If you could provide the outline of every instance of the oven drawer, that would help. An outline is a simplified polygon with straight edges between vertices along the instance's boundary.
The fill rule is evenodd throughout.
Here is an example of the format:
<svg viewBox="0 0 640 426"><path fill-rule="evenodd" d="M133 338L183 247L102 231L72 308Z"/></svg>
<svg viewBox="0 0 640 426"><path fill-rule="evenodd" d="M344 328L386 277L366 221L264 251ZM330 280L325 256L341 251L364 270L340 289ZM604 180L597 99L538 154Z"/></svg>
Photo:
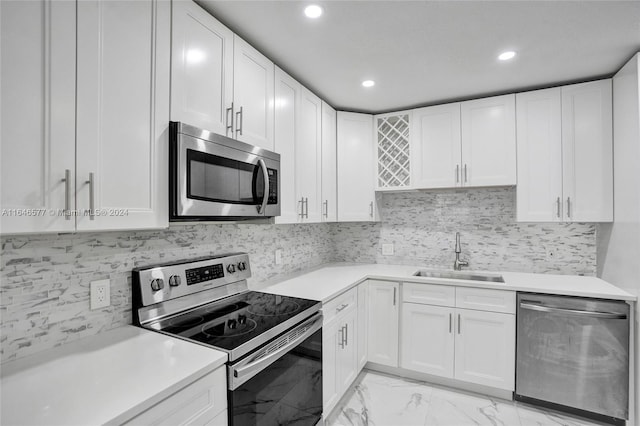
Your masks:
<svg viewBox="0 0 640 426"><path fill-rule="evenodd" d="M324 318L324 324L328 324L332 319L345 312L351 308L355 308L357 305L357 286L329 301L322 306L322 310Z"/></svg>
<svg viewBox="0 0 640 426"><path fill-rule="evenodd" d="M221 367L210 373L148 409L125 424L130 425L160 425L207 424L215 419L221 413L226 412L227 404L227 394L225 368Z"/></svg>

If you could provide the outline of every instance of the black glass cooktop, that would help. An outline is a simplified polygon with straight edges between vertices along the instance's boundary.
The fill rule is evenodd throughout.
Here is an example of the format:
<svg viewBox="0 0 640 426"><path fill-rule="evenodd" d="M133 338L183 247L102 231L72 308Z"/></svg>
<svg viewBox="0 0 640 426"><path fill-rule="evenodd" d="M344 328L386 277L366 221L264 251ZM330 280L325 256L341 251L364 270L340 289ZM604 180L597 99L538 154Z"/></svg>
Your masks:
<svg viewBox="0 0 640 426"><path fill-rule="evenodd" d="M258 292L248 291L197 308L189 312L150 324L151 328L226 350L230 351L256 338L274 327L278 326L304 312L310 308L320 304L320 302L304 299ZM304 314L299 320L292 322L292 326L306 317Z"/></svg>

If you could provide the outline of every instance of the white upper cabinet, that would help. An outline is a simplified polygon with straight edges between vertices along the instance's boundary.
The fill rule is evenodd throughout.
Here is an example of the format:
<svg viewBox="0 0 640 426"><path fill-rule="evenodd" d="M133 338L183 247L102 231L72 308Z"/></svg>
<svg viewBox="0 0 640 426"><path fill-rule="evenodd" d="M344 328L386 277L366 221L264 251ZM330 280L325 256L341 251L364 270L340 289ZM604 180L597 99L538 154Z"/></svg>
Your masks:
<svg viewBox="0 0 640 426"><path fill-rule="evenodd" d="M418 188L449 188L461 185L461 142L460 107L459 103L448 104L417 109L413 111L411 137L412 135L412 167L414 186Z"/></svg>
<svg viewBox="0 0 640 426"><path fill-rule="evenodd" d="M583 222L613 221L613 146L612 115L612 90L611 79L562 87L562 117L564 212L565 220Z"/></svg>
<svg viewBox="0 0 640 426"><path fill-rule="evenodd" d="M16 189L2 187L2 208L47 208L46 217L2 222L4 233L123 229L159 228L168 226L166 159L169 113L170 34L170 2L146 0L135 2L8 2L2 4L2 99L10 99L12 91L20 91L20 102L14 102L11 108L2 107L2 182L19 182ZM67 219L60 214L64 209L78 211ZM20 151L8 145L20 146Z"/></svg>
<svg viewBox="0 0 640 426"><path fill-rule="evenodd" d="M77 230L156 228L168 225L167 184L170 54L170 4L165 1L147 0L132 2L78 1L77 130L77 169L76 184L78 208L96 210L96 214L82 215L77 218Z"/></svg>
<svg viewBox="0 0 640 426"><path fill-rule="evenodd" d="M297 197L296 164L296 138L297 122L296 118L300 108L299 104L301 95L302 86L295 80L279 68L275 68L275 122L274 126L275 138L274 150L280 154L280 196L281 215L275 218L276 223L298 223L301 218L301 206Z"/></svg>
<svg viewBox="0 0 640 426"><path fill-rule="evenodd" d="M55 2L43 0L39 1L0 1L0 38L2 57L0 74L2 95L1 102L0 150L1 166L1 207L8 210L0 217L1 233L54 232L74 231L75 219L64 215L64 210L75 210L75 74L76 6L74 2ZM31 209L32 215L17 215L23 209Z"/></svg>
<svg viewBox="0 0 640 426"><path fill-rule="evenodd" d="M544 222L577 221L586 222L613 221L612 118L611 79L517 94L518 162L517 221Z"/></svg>
<svg viewBox="0 0 640 426"><path fill-rule="evenodd" d="M274 150L274 64L267 58L239 37L234 35L234 66L233 93L234 102L233 117L234 137L239 140L269 150Z"/></svg>
<svg viewBox="0 0 640 426"><path fill-rule="evenodd" d="M171 97L171 120L179 121L220 134L231 136L233 88L233 33L194 2L190 1L174 1L172 5L172 56Z"/></svg>
<svg viewBox="0 0 640 426"><path fill-rule="evenodd" d="M411 111L406 111L374 116L376 142L377 173L376 180L376 190L395 189L407 189L411 187L411 157L410 134Z"/></svg>
<svg viewBox="0 0 640 426"><path fill-rule="evenodd" d="M321 163L322 101L307 89L302 86L300 101L300 110L298 116L296 151L296 192L302 208L302 222L321 222Z"/></svg>
<svg viewBox="0 0 640 426"><path fill-rule="evenodd" d="M349 221L375 221L376 209L374 186L374 166L373 119L372 115L346 112L337 112L337 157L338 203L338 220L342 222Z"/></svg>
<svg viewBox="0 0 640 426"><path fill-rule="evenodd" d="M516 145L515 114L515 95L512 94L461 102L461 127L462 144L461 181L463 186L516 185Z"/></svg>
<svg viewBox="0 0 640 426"><path fill-rule="evenodd" d="M517 94L517 160L518 176L517 199L517 217L519 221L552 222L561 220L562 216L561 204L562 200L562 153L561 130L561 91L558 87Z"/></svg>
<svg viewBox="0 0 640 426"><path fill-rule="evenodd" d="M337 167L336 162L337 158L336 129L336 111L324 101L322 103L322 120L321 153L322 157L321 162L321 186L322 218L322 222L335 222L337 219Z"/></svg>

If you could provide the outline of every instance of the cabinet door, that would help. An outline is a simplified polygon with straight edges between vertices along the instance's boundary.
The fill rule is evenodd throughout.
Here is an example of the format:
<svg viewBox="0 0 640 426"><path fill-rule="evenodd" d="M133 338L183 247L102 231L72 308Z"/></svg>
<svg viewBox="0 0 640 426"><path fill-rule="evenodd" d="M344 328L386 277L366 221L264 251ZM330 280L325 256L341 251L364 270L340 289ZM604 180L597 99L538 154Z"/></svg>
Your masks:
<svg viewBox="0 0 640 426"><path fill-rule="evenodd" d="M374 116L376 141L377 166L376 189L406 189L411 187L411 157L410 134L411 111L405 111Z"/></svg>
<svg viewBox="0 0 640 426"><path fill-rule="evenodd" d="M368 361L394 367L398 367L398 318L399 284L389 282L369 280L368 333Z"/></svg>
<svg viewBox="0 0 640 426"><path fill-rule="evenodd" d="M357 351L358 355L358 373L364 367L368 359L367 354L368 328L368 320L367 316L368 310L368 281L365 281L357 286L357 331L358 347Z"/></svg>
<svg viewBox="0 0 640 426"><path fill-rule="evenodd" d="M516 185L515 94L507 95L462 102L461 107L462 137L462 166L461 179L464 186Z"/></svg>
<svg viewBox="0 0 640 426"><path fill-rule="evenodd" d="M341 326L341 333L343 340L340 352L339 370L337 376L339 393L340 397L345 393L348 388L358 375L357 347L358 347L356 326L357 322L357 309L352 309L342 317L340 322Z"/></svg>
<svg viewBox="0 0 640 426"><path fill-rule="evenodd" d="M517 221L546 222L557 222L562 220L562 171L561 108L561 88L552 88L542 90L520 93L516 94L517 112Z"/></svg>
<svg viewBox="0 0 640 426"><path fill-rule="evenodd" d="M0 117L1 205L4 213L0 216L1 233L46 232L74 231L76 219L63 213L64 208L75 210L75 74L76 2L41 1L0 1L1 84ZM30 209L31 215L21 214Z"/></svg>
<svg viewBox="0 0 640 426"><path fill-rule="evenodd" d="M336 115L336 111L323 101L322 104L322 109L321 164L321 182L322 222L335 222L337 219L337 172Z"/></svg>
<svg viewBox="0 0 640 426"><path fill-rule="evenodd" d="M273 135L274 109L274 64L267 58L235 34L234 39L234 73L233 86L235 139L270 150L274 150Z"/></svg>
<svg viewBox="0 0 640 426"><path fill-rule="evenodd" d="M220 134L231 136L231 107L233 91L233 33L195 3L191 1L172 1L172 31L171 120L179 121Z"/></svg>
<svg viewBox="0 0 640 426"><path fill-rule="evenodd" d="M461 136L460 103L454 103L413 110L413 122L411 134L412 146L412 164L414 187L419 188L441 188L461 186L461 175L462 171L461 158Z"/></svg>
<svg viewBox="0 0 640 426"><path fill-rule="evenodd" d="M612 92L611 79L562 87L562 129L563 151L564 218L568 221L593 222L613 220L613 183L612 110Z"/></svg>
<svg viewBox="0 0 640 426"><path fill-rule="evenodd" d="M279 68L275 69L275 121L274 125L275 137L275 151L279 153L281 166L280 173L280 191L281 215L275 218L276 223L296 223L300 221L302 207L298 201L296 187L297 183L296 178L296 148L297 122L296 118L299 110L300 93L302 88L299 83Z"/></svg>
<svg viewBox="0 0 640 426"><path fill-rule="evenodd" d="M368 114L337 112L337 159L338 181L338 220L342 222L349 221L373 221L375 216L374 168L373 139L372 131L373 127L373 117Z"/></svg>
<svg viewBox="0 0 640 426"><path fill-rule="evenodd" d="M514 390L515 372L515 315L462 309L457 309L455 344L455 379L512 391Z"/></svg>
<svg viewBox="0 0 640 426"><path fill-rule="evenodd" d="M297 117L298 121L296 147L296 191L298 200L304 199L304 209L303 222L321 222L321 214L321 136L322 104L320 99L304 87L301 89L300 112Z"/></svg>
<svg viewBox="0 0 640 426"><path fill-rule="evenodd" d="M455 339L453 325L454 308L407 303L402 303L402 309L401 352L402 356L401 367L407 369L448 378L453 378L454 372L454 347Z"/></svg>
<svg viewBox="0 0 640 426"><path fill-rule="evenodd" d="M323 355L322 366L323 370L322 374L323 386L323 411L327 416L340 398L339 387L340 380L337 374L340 370L342 337L341 328L343 324L337 318L323 325L323 340L322 357Z"/></svg>
<svg viewBox="0 0 640 426"><path fill-rule="evenodd" d="M96 214L78 216L77 230L160 228L168 226L167 171L167 141L169 114L170 32L170 3L165 1L108 2L87 0L78 2L77 123L77 202L79 209L94 209Z"/></svg>

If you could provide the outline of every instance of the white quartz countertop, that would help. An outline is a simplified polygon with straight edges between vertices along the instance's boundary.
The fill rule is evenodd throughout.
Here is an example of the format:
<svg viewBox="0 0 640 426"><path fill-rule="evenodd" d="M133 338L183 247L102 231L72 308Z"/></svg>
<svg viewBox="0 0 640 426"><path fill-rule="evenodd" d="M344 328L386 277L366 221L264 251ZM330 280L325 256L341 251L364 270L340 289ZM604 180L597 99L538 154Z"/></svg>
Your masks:
<svg viewBox="0 0 640 426"><path fill-rule="evenodd" d="M226 353L151 331L132 326L125 326L74 342L58 348L11 362L3 364L0 385L1 414L0 423L4 425L79 425L120 424L139 414L204 375L223 365L227 360Z"/></svg>
<svg viewBox="0 0 640 426"><path fill-rule="evenodd" d="M472 281L453 279L442 279L416 277L412 275L420 269L427 269L419 266L375 264L337 264L328 264L309 272L298 274L260 289L260 291L327 302L341 293L367 279L374 279L404 282L426 283L519 291L622 300L635 301L636 297L613 285L596 277L510 272L497 272L503 276L504 283Z"/></svg>

